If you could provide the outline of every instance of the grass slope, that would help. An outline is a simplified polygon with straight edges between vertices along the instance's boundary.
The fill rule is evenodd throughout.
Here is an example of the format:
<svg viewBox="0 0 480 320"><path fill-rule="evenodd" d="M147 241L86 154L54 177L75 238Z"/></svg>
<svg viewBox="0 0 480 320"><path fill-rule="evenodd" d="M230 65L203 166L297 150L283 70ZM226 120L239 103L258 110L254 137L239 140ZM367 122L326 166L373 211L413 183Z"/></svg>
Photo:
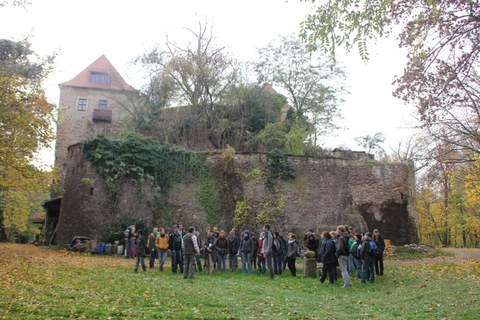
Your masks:
<svg viewBox="0 0 480 320"><path fill-rule="evenodd" d="M358 279L354 278L354 287L341 289L341 279L336 285L322 284L316 279L291 276L289 272L270 281L267 275L254 274L250 276L240 273L215 273L211 276L197 272L197 278L186 281L180 274L173 275L169 267L162 273L155 269L133 274L133 261L120 257L79 254L26 245L0 243L0 319L51 319L74 318L103 319L333 319L477 319L480 312L480 260L458 263L422 264L407 266L387 266L385 276L377 277L374 285L361 285Z"/></svg>

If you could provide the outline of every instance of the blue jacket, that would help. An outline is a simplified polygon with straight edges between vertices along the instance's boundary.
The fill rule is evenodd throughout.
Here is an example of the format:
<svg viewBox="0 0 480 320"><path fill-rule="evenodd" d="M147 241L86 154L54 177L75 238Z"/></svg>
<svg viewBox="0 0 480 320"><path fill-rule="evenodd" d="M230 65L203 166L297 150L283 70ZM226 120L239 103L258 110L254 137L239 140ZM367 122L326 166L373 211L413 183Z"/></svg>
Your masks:
<svg viewBox="0 0 480 320"><path fill-rule="evenodd" d="M321 263L328 264L335 263L337 258L336 259L335 250L335 245L334 241L330 238L331 239L326 239L323 244L321 261L323 262Z"/></svg>

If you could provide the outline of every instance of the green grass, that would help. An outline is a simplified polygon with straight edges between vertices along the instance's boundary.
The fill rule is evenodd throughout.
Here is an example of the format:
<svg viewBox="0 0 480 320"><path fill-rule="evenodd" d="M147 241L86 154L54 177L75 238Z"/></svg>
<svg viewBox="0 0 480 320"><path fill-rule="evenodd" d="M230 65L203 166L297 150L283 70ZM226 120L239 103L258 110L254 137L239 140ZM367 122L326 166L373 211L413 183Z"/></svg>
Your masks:
<svg viewBox="0 0 480 320"><path fill-rule="evenodd" d="M392 260L413 260L429 258L450 257L454 255L450 252L449 252L432 247L427 247L427 252L417 252L413 251L409 248L405 247L394 247L393 254L385 258Z"/></svg>
<svg viewBox="0 0 480 320"><path fill-rule="evenodd" d="M476 319L480 311L478 300L480 293L480 261L458 264L442 264L407 266L387 266L385 276L376 278L375 284L361 285L358 279L354 278L354 287L341 289L342 281L334 285L320 284L318 279L291 276L289 272L270 281L268 276L255 273L250 276L240 273L215 273L210 276L199 272L194 280L186 280L179 274L173 274L169 268L162 273L155 269L133 274L133 261L111 256L84 255L27 246L0 244L0 319L57 319L76 318L101 319L331 319Z"/></svg>

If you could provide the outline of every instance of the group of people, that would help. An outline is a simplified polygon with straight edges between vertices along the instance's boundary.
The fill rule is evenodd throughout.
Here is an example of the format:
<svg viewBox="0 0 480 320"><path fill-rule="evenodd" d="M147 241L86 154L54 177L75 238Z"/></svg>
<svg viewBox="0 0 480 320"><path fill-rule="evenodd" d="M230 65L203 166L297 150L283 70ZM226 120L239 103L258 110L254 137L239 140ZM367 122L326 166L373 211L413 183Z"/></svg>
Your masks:
<svg viewBox="0 0 480 320"><path fill-rule="evenodd" d="M306 237L306 246L311 247L316 246L318 254L317 261L322 262L322 274L319 281L322 283L329 277L329 281L332 285L337 280L338 276L336 267L338 266L343 280L343 288L352 286L352 282L350 278L356 270L357 277L361 279L362 283L370 282L374 284L375 275L383 276L384 270L383 255L385 248L385 240L381 235L379 230L375 229L373 233L367 232L360 234L355 234L354 229L339 225L335 231L326 231L321 234L321 239L317 240L315 235L312 230L308 231Z"/></svg>
<svg viewBox="0 0 480 320"><path fill-rule="evenodd" d="M235 272L239 269L238 258L240 257L242 273L251 274L253 269L257 269L262 273L269 271L270 280L276 275L280 275L287 267L292 275L296 277L296 258L303 256L303 246L314 252L316 260L322 263L322 271L320 279L322 283L329 277L330 283L335 283L338 277L337 265L344 282L343 287L348 287L352 285L350 278L355 272L362 282L374 282L375 274L383 276L383 252L385 248L385 242L377 228L373 233L355 234L353 229L342 225L337 227L337 231L323 232L319 240L311 228L305 235L303 245L298 242L294 233L289 232L286 239L278 232L271 232L269 224L265 225L259 235L249 230L240 231L233 229L227 233L223 230L219 231L217 227L206 230L206 236L203 240L200 233L192 227L185 231L182 224L173 225L171 233L166 234L165 228L154 228L149 236L145 237L141 229L135 232L135 225L131 224L125 232L127 247L127 256L134 255L136 259L134 271L137 272L140 265L146 271L144 256L149 256L149 267L154 268L155 260L159 261L159 270L163 272L166 259L170 253L171 259L171 269L173 273L181 272L185 278L194 278L196 270L201 271L206 270L209 275L215 270L226 271L228 261L228 270Z"/></svg>

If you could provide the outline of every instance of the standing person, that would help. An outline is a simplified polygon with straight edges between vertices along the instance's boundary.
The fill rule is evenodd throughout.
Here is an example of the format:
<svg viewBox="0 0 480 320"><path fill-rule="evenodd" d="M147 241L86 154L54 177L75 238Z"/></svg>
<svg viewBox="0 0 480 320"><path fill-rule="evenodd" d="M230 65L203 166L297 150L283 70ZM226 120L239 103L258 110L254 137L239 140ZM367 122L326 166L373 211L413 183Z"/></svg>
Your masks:
<svg viewBox="0 0 480 320"><path fill-rule="evenodd" d="M376 249L374 254L375 266L375 271L376 275L383 275L384 271L383 252L384 254L385 247L386 247L384 238L381 235L379 230L378 229L374 229L373 234L373 239L375 243L377 250Z"/></svg>
<svg viewBox="0 0 480 320"><path fill-rule="evenodd" d="M253 269L255 270L257 267L257 259L259 247L258 240L255 232L252 232L251 237L251 238L253 241L254 247L254 251L252 257L252 261Z"/></svg>
<svg viewBox="0 0 480 320"><path fill-rule="evenodd" d="M305 242L305 246L309 249L307 250L315 252L315 259L319 258L318 257L318 253L320 245L320 244L314 232L309 232L308 231L306 240Z"/></svg>
<svg viewBox="0 0 480 320"><path fill-rule="evenodd" d="M205 260L205 267L208 271L208 275L211 275L214 269L213 253L215 248L216 240L214 236L213 237L213 233L212 229L207 231L207 236L205 240L204 248Z"/></svg>
<svg viewBox="0 0 480 320"><path fill-rule="evenodd" d="M177 267L181 268L180 269L180 272L183 273L183 266L182 247L182 243L183 241L181 236L179 232L179 229L177 225L175 225L171 228L173 228L173 232L169 235L169 248L171 252L172 264L172 271L173 273L177 273Z"/></svg>
<svg viewBox="0 0 480 320"><path fill-rule="evenodd" d="M265 257L262 252L262 248L264 239L264 234L262 231L259 236L258 243L258 245L259 249L257 254L258 258L258 268L262 274L266 272L265 260Z"/></svg>
<svg viewBox="0 0 480 320"><path fill-rule="evenodd" d="M294 278L296 275L296 267L295 265L299 250L299 245L296 240L296 236L292 233L288 234L287 250L286 259L288 267L291 273Z"/></svg>
<svg viewBox="0 0 480 320"><path fill-rule="evenodd" d="M217 250L214 250L212 253L213 266L214 270L216 270L218 265L218 257ZM218 238L219 238L219 234L218 227L216 226L214 227L213 228L213 236L215 239L215 243Z"/></svg>
<svg viewBox="0 0 480 320"><path fill-rule="evenodd" d="M226 237L225 231L221 230L223 231L220 231L218 239L216 241L216 245L215 247L217 252L218 260L218 270L223 271L227 270L226 269L226 259L228 252L228 241Z"/></svg>
<svg viewBox="0 0 480 320"><path fill-rule="evenodd" d="M272 234L270 230L270 225L266 224L265 226L264 224L264 237L262 245L262 249L261 253L265 256L267 264L270 274L270 279L272 280L274 279L273 258L272 246L273 244L273 238Z"/></svg>
<svg viewBox="0 0 480 320"><path fill-rule="evenodd" d="M138 230L138 236L136 240L136 246L135 250L136 256L136 260L134 270L135 273L137 273L139 265L140 263L142 267L142 268L144 272L146 271L146 267L144 259L144 257L146 254L146 247L147 247L145 239L143 235L143 231L142 230Z"/></svg>
<svg viewBox="0 0 480 320"><path fill-rule="evenodd" d="M335 244L332 239L331 235L328 231L324 231L322 235L323 240L322 243L322 247L320 251L320 259L322 263L322 274L320 280L321 283L323 283L328 275L330 284L335 284L335 269L337 260L335 254Z"/></svg>
<svg viewBox="0 0 480 320"><path fill-rule="evenodd" d="M184 237L186 233L183 229L183 225L182 223L178 223L178 232L183 240L183 236Z"/></svg>
<svg viewBox="0 0 480 320"><path fill-rule="evenodd" d="M350 247L349 263L350 267L349 274L352 275L356 268L357 272L357 277L361 279L361 267L362 263L361 261L359 247L361 243L361 235L357 233L354 237L355 239L355 243L353 243Z"/></svg>
<svg viewBox="0 0 480 320"><path fill-rule="evenodd" d="M371 236L371 233L367 232L365 234L361 245L360 254L362 261L362 283L366 283L367 279L372 283L374 283L374 279L375 275L374 270L374 245L375 247L374 241Z"/></svg>
<svg viewBox="0 0 480 320"><path fill-rule="evenodd" d="M135 256L135 250L134 252L135 244L135 223L131 223L127 228L125 231L126 249L128 259L129 258L134 258Z"/></svg>
<svg viewBox="0 0 480 320"><path fill-rule="evenodd" d="M228 242L228 247L229 265L230 271L235 272L238 268L238 259L237 255L240 243L240 241L236 235L235 230L233 229L229 232L229 236L227 240Z"/></svg>
<svg viewBox="0 0 480 320"><path fill-rule="evenodd" d="M159 261L159 271L163 272L164 268L164 264L168 256L169 242L169 238L166 234L165 232L165 228L161 228L160 230L160 234L156 237L155 242L155 248L156 248Z"/></svg>
<svg viewBox="0 0 480 320"><path fill-rule="evenodd" d="M201 259L201 255L203 250L202 245L202 240L200 234L196 229L195 232L194 232L197 238L197 242L200 249L200 255L197 255L195 256L196 264L197 267L200 272L203 271Z"/></svg>
<svg viewBox="0 0 480 320"><path fill-rule="evenodd" d="M274 232L272 249L273 255L273 261L274 273L280 275L282 274L283 268L283 256L284 244L282 239L280 239L279 234L278 232Z"/></svg>
<svg viewBox="0 0 480 320"><path fill-rule="evenodd" d="M348 232L343 225L338 225L336 232L337 237L338 235L338 240L336 253L342 278L344 282L343 288L353 286L349 276L348 269L348 261L349 251L348 242L350 237Z"/></svg>
<svg viewBox="0 0 480 320"><path fill-rule="evenodd" d="M154 266L155 259L157 254L155 246L155 240L157 236L158 228L156 227L152 229L154 230L153 231L149 236L147 240L147 245L149 249L149 267L151 270Z"/></svg>
<svg viewBox="0 0 480 320"><path fill-rule="evenodd" d="M195 256L200 255L200 251L197 240L195 233L194 235L195 230L194 227L190 227L187 232L183 238L182 246L184 266L183 268L184 272L183 275L186 280L188 278L193 279L195 275Z"/></svg>
<svg viewBox="0 0 480 320"><path fill-rule="evenodd" d="M250 275L252 271L252 257L254 250L254 246L253 241L250 236L250 231L246 230L245 230L242 235L243 235L240 241L240 244L239 249L237 254L241 256L242 264L242 273L246 273L248 271L249 276Z"/></svg>

